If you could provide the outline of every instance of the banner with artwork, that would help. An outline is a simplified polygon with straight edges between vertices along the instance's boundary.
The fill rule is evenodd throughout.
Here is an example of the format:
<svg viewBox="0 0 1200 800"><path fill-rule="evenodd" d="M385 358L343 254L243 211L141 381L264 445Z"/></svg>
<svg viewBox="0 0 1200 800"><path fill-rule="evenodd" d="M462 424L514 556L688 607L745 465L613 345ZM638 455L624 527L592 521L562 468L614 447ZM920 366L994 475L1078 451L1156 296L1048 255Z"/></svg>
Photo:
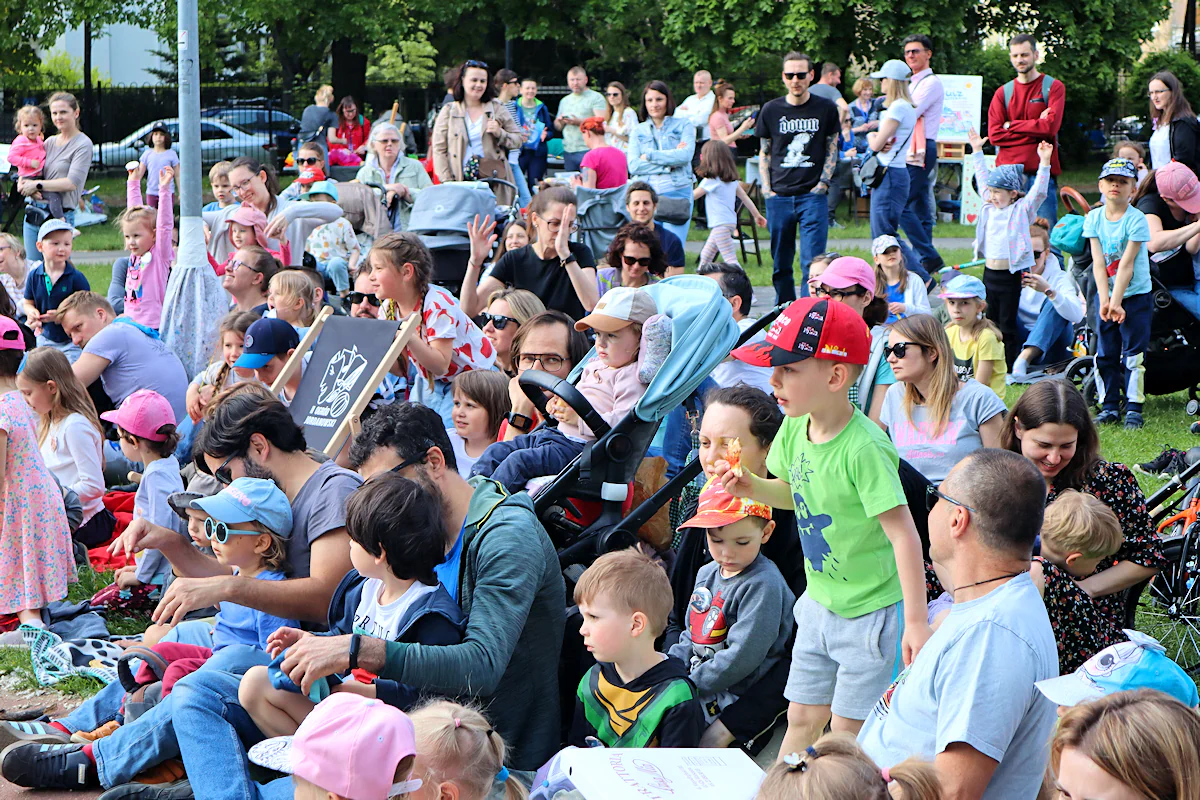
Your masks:
<svg viewBox="0 0 1200 800"><path fill-rule="evenodd" d="M981 76L938 74L944 89L944 102L942 116L937 141L948 143L965 143L969 141L968 133L969 127L979 131L983 130L985 119L982 111L983 91Z"/></svg>

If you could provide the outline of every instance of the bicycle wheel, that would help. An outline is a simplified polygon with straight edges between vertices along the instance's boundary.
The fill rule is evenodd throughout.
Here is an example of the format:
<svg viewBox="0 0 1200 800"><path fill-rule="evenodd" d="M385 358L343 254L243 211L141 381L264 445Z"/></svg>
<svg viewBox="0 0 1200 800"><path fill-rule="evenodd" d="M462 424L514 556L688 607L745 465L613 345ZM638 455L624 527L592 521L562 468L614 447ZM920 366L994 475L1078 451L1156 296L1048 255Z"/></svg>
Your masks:
<svg viewBox="0 0 1200 800"><path fill-rule="evenodd" d="M1162 643L1168 655L1190 674L1195 675L1200 671L1200 546L1200 523L1192 523L1180 536L1164 538L1163 546L1170 564L1151 580L1138 618L1145 632L1154 636Z"/></svg>

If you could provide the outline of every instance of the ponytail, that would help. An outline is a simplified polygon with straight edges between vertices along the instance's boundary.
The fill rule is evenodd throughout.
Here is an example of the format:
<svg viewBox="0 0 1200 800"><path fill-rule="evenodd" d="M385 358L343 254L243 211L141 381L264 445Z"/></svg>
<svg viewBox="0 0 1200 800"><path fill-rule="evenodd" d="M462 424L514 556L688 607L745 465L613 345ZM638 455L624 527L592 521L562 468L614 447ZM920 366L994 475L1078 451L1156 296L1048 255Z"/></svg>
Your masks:
<svg viewBox="0 0 1200 800"><path fill-rule="evenodd" d="M496 783L504 784L505 800L528 800L528 791L509 771L504 762L507 750L504 740L478 709L443 700L435 700L421 706L410 713L415 729L418 749L427 772L420 778L427 783L453 782L458 786L462 800L486 800Z"/></svg>

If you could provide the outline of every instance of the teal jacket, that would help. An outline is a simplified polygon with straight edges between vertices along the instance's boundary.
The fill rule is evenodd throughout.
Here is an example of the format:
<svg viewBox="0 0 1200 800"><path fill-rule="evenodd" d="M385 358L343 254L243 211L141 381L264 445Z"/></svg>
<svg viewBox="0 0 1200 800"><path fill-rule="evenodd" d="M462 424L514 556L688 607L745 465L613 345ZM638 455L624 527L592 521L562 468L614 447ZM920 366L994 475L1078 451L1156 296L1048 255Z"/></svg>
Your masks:
<svg viewBox="0 0 1200 800"><path fill-rule="evenodd" d="M413 643L387 642L387 663L381 677L440 694L475 698L485 706L485 713L511 749L507 761L511 768L535 771L553 756L560 744L558 665L565 623L565 587L554 546L535 515L530 498L523 492L511 495L492 480L476 476L471 481L474 491L463 529L463 550L459 576L459 600L468 623L461 645L429 646Z"/></svg>

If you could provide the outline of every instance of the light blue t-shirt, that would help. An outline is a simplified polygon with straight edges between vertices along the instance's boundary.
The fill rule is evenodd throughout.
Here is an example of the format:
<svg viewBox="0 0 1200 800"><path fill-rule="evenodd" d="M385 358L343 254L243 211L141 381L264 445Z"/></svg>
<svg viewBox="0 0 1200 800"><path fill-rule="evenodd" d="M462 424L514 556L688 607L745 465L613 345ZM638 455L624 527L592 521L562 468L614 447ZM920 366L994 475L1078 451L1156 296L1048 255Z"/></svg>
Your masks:
<svg viewBox="0 0 1200 800"><path fill-rule="evenodd" d="M949 614L912 663L882 696L860 730L859 743L876 764L889 768L910 757L931 761L953 743L960 742L999 762L982 800L1006 800L1037 797L1048 759L1049 743L1056 721L1056 707L1034 687L1035 682L1059 675L1057 648L1043 600L1026 572L976 600L954 604Z"/></svg>
<svg viewBox="0 0 1200 800"><path fill-rule="evenodd" d="M438 580L445 588L455 602L459 602L459 575L462 552L463 537L461 528L460 532L453 547L447 554L444 561L434 567L434 573Z"/></svg>
<svg viewBox="0 0 1200 800"><path fill-rule="evenodd" d="M1083 237L1090 239L1099 238L1107 267L1109 289L1111 290L1118 265L1129 241L1147 243L1150 239L1150 233L1145 214L1131 204L1119 220L1114 222L1107 219L1103 207L1090 210L1084 219ZM1144 243L1140 248L1134 262L1133 275L1124 296L1132 296L1149 292L1151 288L1148 248Z"/></svg>
<svg viewBox="0 0 1200 800"><path fill-rule="evenodd" d="M173 530L183 536L182 523L168 502L169 494L184 491L184 485L180 475L180 467L173 455L152 462L145 468L134 499L134 518L144 517L151 523ZM143 584L162 585L171 572L171 565L164 555L156 549L147 549L138 555L136 577Z"/></svg>
<svg viewBox="0 0 1200 800"><path fill-rule="evenodd" d="M216 651L233 644L243 644L265 651L267 638L280 627L300 628L299 620L281 618L264 612L222 600L212 635L212 649ZM258 580L281 581L287 578L282 572L266 570L253 577Z"/></svg>

